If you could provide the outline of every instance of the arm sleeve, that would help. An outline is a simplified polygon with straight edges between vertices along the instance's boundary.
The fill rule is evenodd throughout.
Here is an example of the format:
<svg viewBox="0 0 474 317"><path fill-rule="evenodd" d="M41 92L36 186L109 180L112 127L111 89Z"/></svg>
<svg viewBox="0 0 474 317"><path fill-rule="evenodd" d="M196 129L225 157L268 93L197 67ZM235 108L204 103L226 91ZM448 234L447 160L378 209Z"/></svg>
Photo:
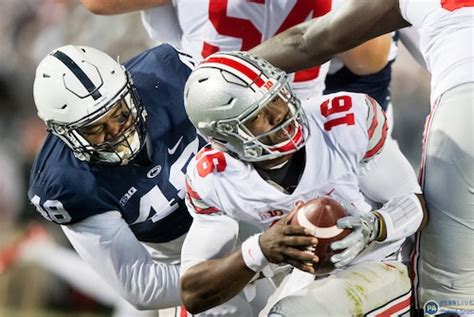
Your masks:
<svg viewBox="0 0 474 317"><path fill-rule="evenodd" d="M221 214L205 215L195 214L193 222L184 243L181 255L181 274L191 267L206 260L223 257L230 254L234 250L238 240L239 226L237 221L226 215Z"/></svg>
<svg viewBox="0 0 474 317"><path fill-rule="evenodd" d="M180 306L179 285L179 266L161 263L154 261L150 254L136 238L118 211L112 211L93 216L73 225L61 226L64 232L75 249L84 260L113 288L117 290L126 300L139 309L157 309L176 306Z"/></svg>
<svg viewBox="0 0 474 317"><path fill-rule="evenodd" d="M219 154L217 151L204 148L188 165L187 174L185 185L186 191L186 204L190 213L193 217L193 223L186 237L181 254L181 275L192 266L210 259L221 258L230 254L233 252L238 241L239 231L239 223L224 212L225 207L222 207L222 202L219 196L219 192L213 174L200 175L198 170L196 158L202 157L203 160L212 159L202 154L204 150L210 153ZM221 160L217 162L217 167L226 165L224 157L218 155Z"/></svg>
<svg viewBox="0 0 474 317"><path fill-rule="evenodd" d="M365 163L362 168L363 172L359 177L360 188L366 196L373 200L383 204L383 206L376 211L383 219L385 230L384 242L392 242L404 239L417 231L422 223L425 212L419 198L414 194L421 194L421 189L416 178L415 172L398 147L396 141L392 139L388 139L382 151L375 159Z"/></svg>
<svg viewBox="0 0 474 317"><path fill-rule="evenodd" d="M374 159L360 163L360 171L358 178L361 190L369 199L382 203L384 203L396 197L400 197L408 194L417 193L421 193L421 189L417 181L415 172L410 164L400 150L396 141L388 137L382 150Z"/></svg>

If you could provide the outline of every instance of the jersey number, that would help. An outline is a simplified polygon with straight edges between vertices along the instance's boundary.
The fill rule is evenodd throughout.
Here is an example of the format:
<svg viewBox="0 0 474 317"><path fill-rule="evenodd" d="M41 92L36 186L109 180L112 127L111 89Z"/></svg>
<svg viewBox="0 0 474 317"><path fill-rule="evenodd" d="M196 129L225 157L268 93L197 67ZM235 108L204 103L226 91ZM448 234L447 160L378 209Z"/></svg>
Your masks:
<svg viewBox="0 0 474 317"><path fill-rule="evenodd" d="M263 37L261 33L250 20L227 16L228 0L209 0L209 19L215 28L218 34L238 38L242 40L242 44L240 50L249 50L262 42ZM277 34L293 26L303 22L311 14L313 18L324 15L331 10L331 0L298 0L278 29L275 34ZM317 66L312 68L296 72L294 78L294 82L299 82L311 80L317 78L321 67ZM204 42L201 54L204 58L220 50L217 46ZM248 0L248 2L254 2L260 4L265 4L265 1L280 1L278 0Z"/></svg>
<svg viewBox="0 0 474 317"><path fill-rule="evenodd" d="M474 0L441 0L441 7L449 11L454 11L460 8L467 7L473 7L474 5Z"/></svg>
<svg viewBox="0 0 474 317"><path fill-rule="evenodd" d="M170 200L165 196L159 187L155 185L145 194L141 197L139 205L139 214L137 218L131 225L143 222L149 220L156 222L170 214L177 209L179 205L174 198ZM180 199L184 199L185 193L185 168L190 160L197 152L199 145L199 141L197 137L185 148L178 159L170 166L170 172L169 181L177 191L177 195ZM69 223L72 218L66 210L61 202L57 200L46 200L42 205L40 196L35 195L31 200L41 215L48 220L61 224ZM152 209L156 212L150 218Z"/></svg>
<svg viewBox="0 0 474 317"><path fill-rule="evenodd" d="M325 117L329 116L336 113L344 113L348 111L352 108L352 100L350 96L345 95L341 96L338 96L332 99L329 99L323 102L320 107L321 109L321 114ZM333 127L345 124L349 126L355 124L355 118L353 113L349 113L327 121L324 124L324 129L329 132Z"/></svg>
<svg viewBox="0 0 474 317"><path fill-rule="evenodd" d="M214 152L210 153L210 148L205 148L200 151L196 157L197 161L197 169L199 176L204 177L208 175L214 171L220 172L224 171L227 165L224 154L221 152Z"/></svg>
<svg viewBox="0 0 474 317"><path fill-rule="evenodd" d="M168 199L157 185L151 187L153 188L140 198L139 209L139 215L135 221L131 225L144 222L150 220L154 223L164 218L176 210L179 206L178 202L173 197L170 201ZM185 169L189 161L197 152L199 145L199 141L197 137L196 139L187 145L176 162L171 165L169 175L169 181L177 191L177 195L180 199L184 199L185 193ZM152 217L151 210L155 211Z"/></svg>
<svg viewBox="0 0 474 317"><path fill-rule="evenodd" d="M41 207L40 203L41 199L39 196L35 195L31 200L34 205L40 214L49 221L53 221L60 224L64 223L68 223L72 219L68 212L64 208L61 202L57 200L46 200Z"/></svg>

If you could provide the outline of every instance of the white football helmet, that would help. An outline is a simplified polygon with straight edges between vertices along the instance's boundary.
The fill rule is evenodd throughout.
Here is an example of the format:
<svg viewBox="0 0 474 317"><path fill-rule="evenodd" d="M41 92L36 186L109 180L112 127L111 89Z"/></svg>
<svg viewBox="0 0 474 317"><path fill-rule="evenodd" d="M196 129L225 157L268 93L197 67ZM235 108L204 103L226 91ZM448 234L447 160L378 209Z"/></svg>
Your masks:
<svg viewBox="0 0 474 317"><path fill-rule="evenodd" d="M218 148L226 151L236 156L243 161L254 162L274 159L295 152L303 147L309 134L307 119L301 107L300 101L296 98L289 85L286 73L272 65L263 59L246 52L220 52L209 56L192 72L185 86L185 105L187 113L194 126ZM257 114L271 101L278 96L284 100L289 107L290 115L280 124L271 130L255 136L245 125L246 122ZM273 133L279 133L285 136L285 141L278 144L268 145L261 140Z"/></svg>
<svg viewBox="0 0 474 317"><path fill-rule="evenodd" d="M140 101L129 74L124 67L115 61L108 55L96 49L82 46L67 45L54 50L43 59L37 67L33 90L35 103L37 108L39 117L45 122L49 131L61 138L74 153L77 158L83 161L113 164L126 164L137 155L144 145L146 131L145 127L146 111ZM133 122L130 127L121 133L113 140L104 142L100 144L90 144L79 130L99 120L109 112L112 107L120 103L125 103L132 116Z"/></svg>

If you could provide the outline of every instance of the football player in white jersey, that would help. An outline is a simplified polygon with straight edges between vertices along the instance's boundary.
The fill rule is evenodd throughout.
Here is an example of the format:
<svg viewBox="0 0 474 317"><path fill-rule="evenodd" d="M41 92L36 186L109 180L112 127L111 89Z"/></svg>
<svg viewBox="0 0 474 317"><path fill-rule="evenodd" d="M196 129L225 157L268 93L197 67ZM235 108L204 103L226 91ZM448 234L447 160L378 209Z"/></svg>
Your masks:
<svg viewBox="0 0 474 317"><path fill-rule="evenodd" d="M249 1L217 0L156 0L124 1L80 0L90 11L100 14L116 14L138 10L142 10L142 17L143 23L151 38L160 42L169 42L191 54L195 60L199 61L217 51L244 50L249 50L266 39L294 25L325 14L334 8L340 6L341 0L306 0L302 1L290 0L267 1L263 0ZM346 66L353 72L359 75L372 74L384 68L387 63L387 58L390 47L390 36L382 36L363 45L363 47L346 52L340 56ZM325 87L324 82L329 66L329 62L323 65L310 68L290 75L292 87L300 98L305 98L315 95L321 95Z"/></svg>
<svg viewBox="0 0 474 317"><path fill-rule="evenodd" d="M290 72L322 63L336 53L346 50L373 37L410 25L417 29L420 35L420 48L431 75L431 96L432 110L426 122L421 174L420 178L430 215L427 227L420 232L417 248L414 255L415 283L419 295L418 308L427 305L431 314L436 307L460 307L473 310L474 306L474 248L466 246L466 241L474 241L474 197L472 189L474 182L474 143L473 139L474 97L474 46L472 42L474 35L474 0L386 0L382 1L360 0L350 0L337 12L295 27L256 48L254 52L268 59L277 66Z"/></svg>
<svg viewBox="0 0 474 317"><path fill-rule="evenodd" d="M423 201L414 171L393 140L387 138L387 123L383 112L375 100L366 95L342 92L301 101L292 93L286 74L262 59L244 52L223 52L208 56L193 72L185 86L185 107L191 121L210 142L189 164L186 183L186 202L194 220L182 249L181 292L183 303L190 312L199 312L236 296L258 273L268 274L267 264L291 264L296 267L270 300L264 313L287 316L350 315L369 313L408 313L410 307L411 287L406 267L397 259L402 243L420 227L424 216ZM300 248L318 243L308 230L297 225L288 225L288 214L299 201L306 201L327 194L345 202L351 215L338 221L339 228L351 227L355 231L330 247L344 251L330 258L338 270L314 280L316 257ZM240 223L251 223L261 228L262 233L249 237L240 245L237 239ZM337 306L327 301L330 297L337 298Z"/></svg>

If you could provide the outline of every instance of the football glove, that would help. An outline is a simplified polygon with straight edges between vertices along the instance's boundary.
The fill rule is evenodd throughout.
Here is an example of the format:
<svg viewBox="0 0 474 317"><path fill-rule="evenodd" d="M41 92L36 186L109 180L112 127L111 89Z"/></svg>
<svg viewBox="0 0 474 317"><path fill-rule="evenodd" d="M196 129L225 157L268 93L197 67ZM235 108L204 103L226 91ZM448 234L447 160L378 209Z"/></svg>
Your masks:
<svg viewBox="0 0 474 317"><path fill-rule="evenodd" d="M348 209L350 216L342 218L337 221L337 227L341 229L349 228L353 230L348 236L341 240L331 243L331 250L339 250L346 249L340 253L336 254L331 257L331 261L337 269L348 265L366 246L378 236L379 230L379 220L375 214L371 212L365 213L358 212L356 213L351 213Z"/></svg>

